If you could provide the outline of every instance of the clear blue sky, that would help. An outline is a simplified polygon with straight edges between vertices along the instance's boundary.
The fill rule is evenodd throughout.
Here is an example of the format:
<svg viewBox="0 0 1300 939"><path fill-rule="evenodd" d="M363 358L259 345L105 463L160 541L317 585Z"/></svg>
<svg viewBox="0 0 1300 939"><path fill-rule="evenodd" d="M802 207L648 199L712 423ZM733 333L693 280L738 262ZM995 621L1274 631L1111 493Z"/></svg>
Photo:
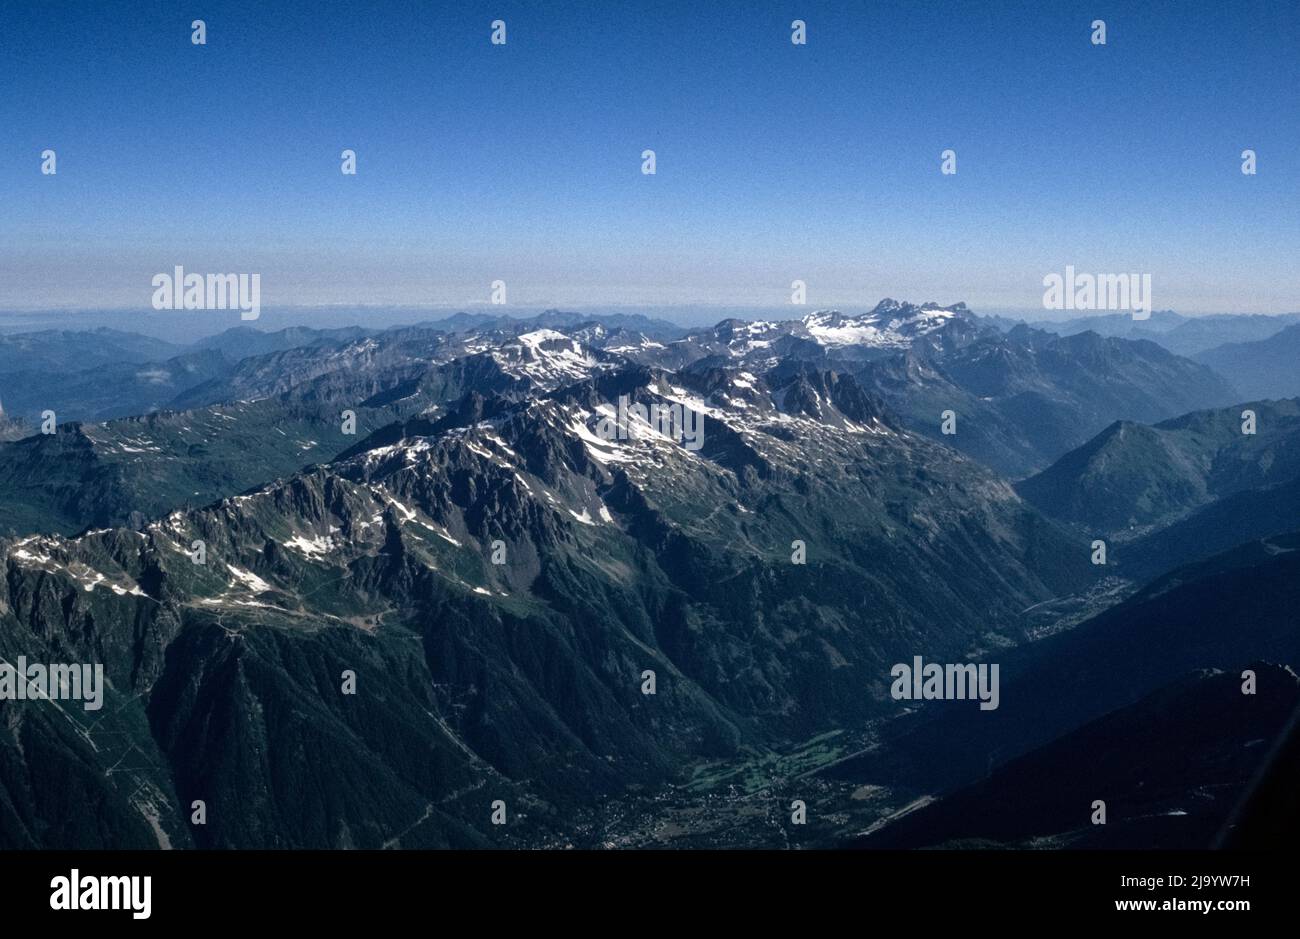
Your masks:
<svg viewBox="0 0 1300 939"><path fill-rule="evenodd" d="M811 305L872 306L882 295L1005 308L1039 305L1044 274L1072 264L1081 271L1152 273L1155 305L1190 312L1300 310L1300 3L991 2L509 3L42 2L3 0L0 16L0 308L148 307L151 275L182 263L191 271L261 272L263 304L392 303L462 307L486 301L490 280L505 279L514 305L712 304L775 306L787 301L792 278L807 280ZM358 176L339 173L341 149L358 151ZM58 176L39 174L42 149L58 151ZM1259 175L1241 175L1239 153L1258 151ZM940 175L939 153L957 150L958 175ZM789 43L792 19L808 21L808 45ZM1108 45L1088 42L1093 18L1107 20ZM657 150L658 175L640 175L642 149ZM489 44L490 21L507 21L507 46ZM207 21L208 45L190 44L190 20Z"/></svg>

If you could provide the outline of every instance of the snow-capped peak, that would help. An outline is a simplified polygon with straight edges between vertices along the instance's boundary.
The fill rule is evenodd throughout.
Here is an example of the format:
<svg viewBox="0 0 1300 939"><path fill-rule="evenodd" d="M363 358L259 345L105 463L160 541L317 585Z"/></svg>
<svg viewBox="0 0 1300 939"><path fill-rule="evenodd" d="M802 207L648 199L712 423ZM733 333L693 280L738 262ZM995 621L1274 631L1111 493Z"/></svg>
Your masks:
<svg viewBox="0 0 1300 939"><path fill-rule="evenodd" d="M543 328L517 336L513 342L506 342L491 353L503 370L520 377L528 377L543 387L552 388L587 378L594 372L606 367L597 354L572 337L552 329Z"/></svg>
<svg viewBox="0 0 1300 939"><path fill-rule="evenodd" d="M886 298L871 313L860 316L847 316L837 310L817 310L804 317L801 324L811 337L824 346L861 345L884 348L907 347L917 338L942 327L966 311L965 304L960 303L950 307L942 307L932 301L919 306Z"/></svg>

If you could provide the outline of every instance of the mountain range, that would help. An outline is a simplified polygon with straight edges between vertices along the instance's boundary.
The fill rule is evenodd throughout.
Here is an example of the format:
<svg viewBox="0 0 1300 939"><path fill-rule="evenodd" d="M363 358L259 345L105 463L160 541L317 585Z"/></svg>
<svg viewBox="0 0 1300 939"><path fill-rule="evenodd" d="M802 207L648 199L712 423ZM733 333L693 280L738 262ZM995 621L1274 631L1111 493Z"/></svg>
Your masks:
<svg viewBox="0 0 1300 939"><path fill-rule="evenodd" d="M1128 742L1144 722L1177 722L1183 699L1223 693L1227 673L1253 663L1273 680L1239 745L1269 737L1295 693L1280 677L1297 656L1283 628L1295 529L1297 401L1246 401L1212 369L1147 340L995 327L964 307L886 300L862 316L823 310L783 322L731 320L693 331L636 317L470 317L389 329L234 331L182 349L128 335L7 337L3 396L36 421L45 395L60 419L52 435L20 424L0 447L0 654L5 660L103 662L110 686L101 712L58 702L0 702L0 843L7 847L542 847L663 844L741 846L844 843L863 831L925 844L968 839L1075 844L1072 819L1046 809L1020 825L962 829L963 800L1006 799L1043 774L1077 774L1067 755L1088 735ZM1003 663L1003 706L989 714L950 703L903 708L890 694L890 667L913 659ZM1198 834L1214 828L1255 764L1253 752L1227 765L1207 742L1187 786L1226 787L1197 814ZM1173 746L1149 753L1162 807L1185 803ZM701 419L697 448L646 418L655 407ZM805 798L815 817L803 831L783 822L790 798ZM1279 585L1231 612L1247 583ZM1094 537L1116 543L1107 564L1092 563ZM1244 409L1257 412L1257 434L1239 432ZM1133 778L1107 784L1131 795Z"/></svg>

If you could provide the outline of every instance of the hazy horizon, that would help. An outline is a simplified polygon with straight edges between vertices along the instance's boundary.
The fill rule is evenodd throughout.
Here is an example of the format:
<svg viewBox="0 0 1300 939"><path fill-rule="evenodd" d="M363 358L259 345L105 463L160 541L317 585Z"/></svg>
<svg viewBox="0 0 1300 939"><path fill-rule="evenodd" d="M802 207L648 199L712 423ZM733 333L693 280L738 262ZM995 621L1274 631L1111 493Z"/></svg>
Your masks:
<svg viewBox="0 0 1300 939"><path fill-rule="evenodd" d="M872 311L877 303L867 305L762 307L700 304L663 306L603 304L595 305L523 306L466 305L458 307L342 304L266 307L255 321L241 321L237 311L156 311L140 308L41 310L0 310L0 336L52 329L85 330L107 328L180 343L193 342L240 326L268 333L291 327L335 329L353 326L376 329L443 320L461 314L527 319L549 311L594 316L641 316L686 328L706 328L726 319L759 320L794 320L820 309L833 309L852 316ZM978 316L1022 320L1028 323L1060 323L1097 316L1132 314L1103 311L1074 311L1070 316L1054 310L986 308L967 303L968 308ZM1175 310L1156 309L1155 314L1172 312L1193 319L1215 316L1283 316L1300 314L1300 309L1269 314L1246 311L1190 314ZM934 298L894 297L918 305ZM967 301L935 301L945 306Z"/></svg>

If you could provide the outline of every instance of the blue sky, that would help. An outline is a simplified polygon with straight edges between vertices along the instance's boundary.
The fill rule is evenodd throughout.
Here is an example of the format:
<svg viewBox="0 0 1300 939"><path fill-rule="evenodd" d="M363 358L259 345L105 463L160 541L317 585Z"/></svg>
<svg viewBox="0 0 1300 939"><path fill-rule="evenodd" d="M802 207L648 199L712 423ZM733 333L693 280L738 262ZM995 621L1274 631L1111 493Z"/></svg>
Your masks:
<svg viewBox="0 0 1300 939"><path fill-rule="evenodd" d="M0 308L148 307L152 274L171 270L261 272L263 305L390 304L464 308L487 301L490 281L505 279L514 306L711 305L774 307L788 301L790 280L807 280L809 304L861 308L886 295L1009 310L1040 305L1043 276L1071 264L1081 271L1152 273L1155 307L1197 312L1300 311L1300 3L955 2L533 3L68 3L7 0L0 8ZM58 175L40 175L40 151L57 150ZM939 174L940 151L957 150L957 176ZM1258 151L1258 176L1240 173L1242 149ZM507 21L507 46L489 44L491 20ZM340 174L339 152L357 151L358 175ZM191 45L189 22L206 20L208 45ZM789 43L792 19L807 21L807 46ZM1107 21L1108 45L1090 44L1090 22ZM657 151L657 175L640 174L642 149Z"/></svg>

